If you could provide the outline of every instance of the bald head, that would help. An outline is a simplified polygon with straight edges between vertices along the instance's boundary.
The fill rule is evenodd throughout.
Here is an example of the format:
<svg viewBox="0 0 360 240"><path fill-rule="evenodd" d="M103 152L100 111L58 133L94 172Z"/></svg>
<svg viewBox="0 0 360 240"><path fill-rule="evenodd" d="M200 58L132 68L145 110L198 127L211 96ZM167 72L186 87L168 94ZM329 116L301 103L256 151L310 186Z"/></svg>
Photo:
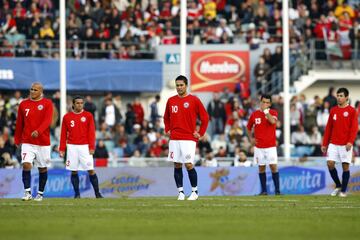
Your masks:
<svg viewBox="0 0 360 240"><path fill-rule="evenodd" d="M36 82L32 84L30 90L30 98L33 100L40 100L42 98L43 94L43 85L41 83L37 82Z"/></svg>

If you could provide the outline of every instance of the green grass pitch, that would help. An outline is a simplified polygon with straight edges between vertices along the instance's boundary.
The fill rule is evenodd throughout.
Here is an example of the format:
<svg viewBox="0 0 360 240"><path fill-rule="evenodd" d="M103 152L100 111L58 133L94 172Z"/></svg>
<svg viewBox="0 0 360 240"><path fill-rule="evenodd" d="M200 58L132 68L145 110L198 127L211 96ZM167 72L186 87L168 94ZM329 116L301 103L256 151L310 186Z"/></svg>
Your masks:
<svg viewBox="0 0 360 240"><path fill-rule="evenodd" d="M200 197L198 201L178 201L174 198L132 198L110 199L45 199L41 202L30 201L25 203L18 199L0 199L0 238L4 240L21 239L31 240L66 239L82 240L123 239L135 240L140 239L148 240L157 239L218 239L222 240L235 239L327 239L360 239L360 196L353 196L345 198L322 196L269 196L247 197Z"/></svg>

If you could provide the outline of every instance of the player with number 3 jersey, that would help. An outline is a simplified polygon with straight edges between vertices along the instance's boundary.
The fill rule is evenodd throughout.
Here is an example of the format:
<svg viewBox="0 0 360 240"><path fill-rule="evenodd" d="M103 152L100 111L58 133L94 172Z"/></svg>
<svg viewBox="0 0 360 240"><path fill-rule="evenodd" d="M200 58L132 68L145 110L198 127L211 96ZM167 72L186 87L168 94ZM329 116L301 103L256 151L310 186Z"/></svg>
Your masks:
<svg viewBox="0 0 360 240"><path fill-rule="evenodd" d="M74 198L80 198L79 180L78 171L88 171L89 175L90 181L93 186L96 198L103 198L99 191L98 180L97 176L94 170L93 156L95 149L95 127L93 115L89 112L83 110L84 104L84 99L80 96L75 96L73 99L73 111L66 114L63 118L61 132L59 151L61 157L65 157L65 151L67 148L66 169L72 171L71 180L75 194Z"/></svg>

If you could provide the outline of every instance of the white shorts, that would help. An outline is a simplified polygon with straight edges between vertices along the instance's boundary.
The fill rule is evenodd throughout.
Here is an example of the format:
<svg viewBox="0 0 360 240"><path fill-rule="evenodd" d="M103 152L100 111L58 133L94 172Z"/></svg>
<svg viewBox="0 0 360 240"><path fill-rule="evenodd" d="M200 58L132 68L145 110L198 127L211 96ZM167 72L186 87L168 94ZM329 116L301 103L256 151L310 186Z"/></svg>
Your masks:
<svg viewBox="0 0 360 240"><path fill-rule="evenodd" d="M51 165L51 146L42 146L25 143L21 145L21 152L22 164L25 163L29 163L33 164L37 167L41 168L50 167Z"/></svg>
<svg viewBox="0 0 360 240"><path fill-rule="evenodd" d="M278 162L277 150L276 147L264 148L259 148L255 147L254 150L254 164L258 164L260 166L272 164L277 164Z"/></svg>
<svg viewBox="0 0 360 240"><path fill-rule="evenodd" d="M81 170L85 171L94 169L94 162L93 157L90 153L88 145L81 145L67 144L67 159L65 164L67 170L76 171Z"/></svg>
<svg viewBox="0 0 360 240"><path fill-rule="evenodd" d="M187 140L170 140L169 145L169 150L168 161L170 161L178 163L190 163L194 164L194 161L196 149L196 143L195 141Z"/></svg>
<svg viewBox="0 0 360 240"><path fill-rule="evenodd" d="M352 159L352 147L350 151L346 151L345 145L339 145L329 144L327 152L327 161L333 161L343 163L343 162L348 163L350 164Z"/></svg>

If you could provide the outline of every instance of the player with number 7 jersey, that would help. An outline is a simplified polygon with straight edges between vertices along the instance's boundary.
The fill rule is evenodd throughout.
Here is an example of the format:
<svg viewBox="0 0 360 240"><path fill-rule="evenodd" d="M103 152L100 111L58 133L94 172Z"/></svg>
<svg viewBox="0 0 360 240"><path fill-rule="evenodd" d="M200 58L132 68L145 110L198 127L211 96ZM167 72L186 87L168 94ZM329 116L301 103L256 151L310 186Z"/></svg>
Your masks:
<svg viewBox="0 0 360 240"><path fill-rule="evenodd" d="M43 87L41 83L36 82L31 85L29 98L21 102L18 109L18 114L16 122L16 127L14 139L17 146L21 146L22 168L23 168L22 177L25 192L22 200L27 201L32 200L31 187L31 170L34 163L37 166L39 171L39 186L38 193L34 200L38 201L42 201L45 187L47 180L47 169L50 165L50 126L52 121L53 111L53 105L52 101L43 97Z"/></svg>
<svg viewBox="0 0 360 240"><path fill-rule="evenodd" d="M44 98L37 101L30 99L23 100L20 104L18 110L18 114L16 124L16 129L14 138L16 146L17 145L25 143L42 146L50 146L50 126L52 119L53 104L51 100ZM36 130L39 134L39 136L35 138L31 136L32 132Z"/></svg>

